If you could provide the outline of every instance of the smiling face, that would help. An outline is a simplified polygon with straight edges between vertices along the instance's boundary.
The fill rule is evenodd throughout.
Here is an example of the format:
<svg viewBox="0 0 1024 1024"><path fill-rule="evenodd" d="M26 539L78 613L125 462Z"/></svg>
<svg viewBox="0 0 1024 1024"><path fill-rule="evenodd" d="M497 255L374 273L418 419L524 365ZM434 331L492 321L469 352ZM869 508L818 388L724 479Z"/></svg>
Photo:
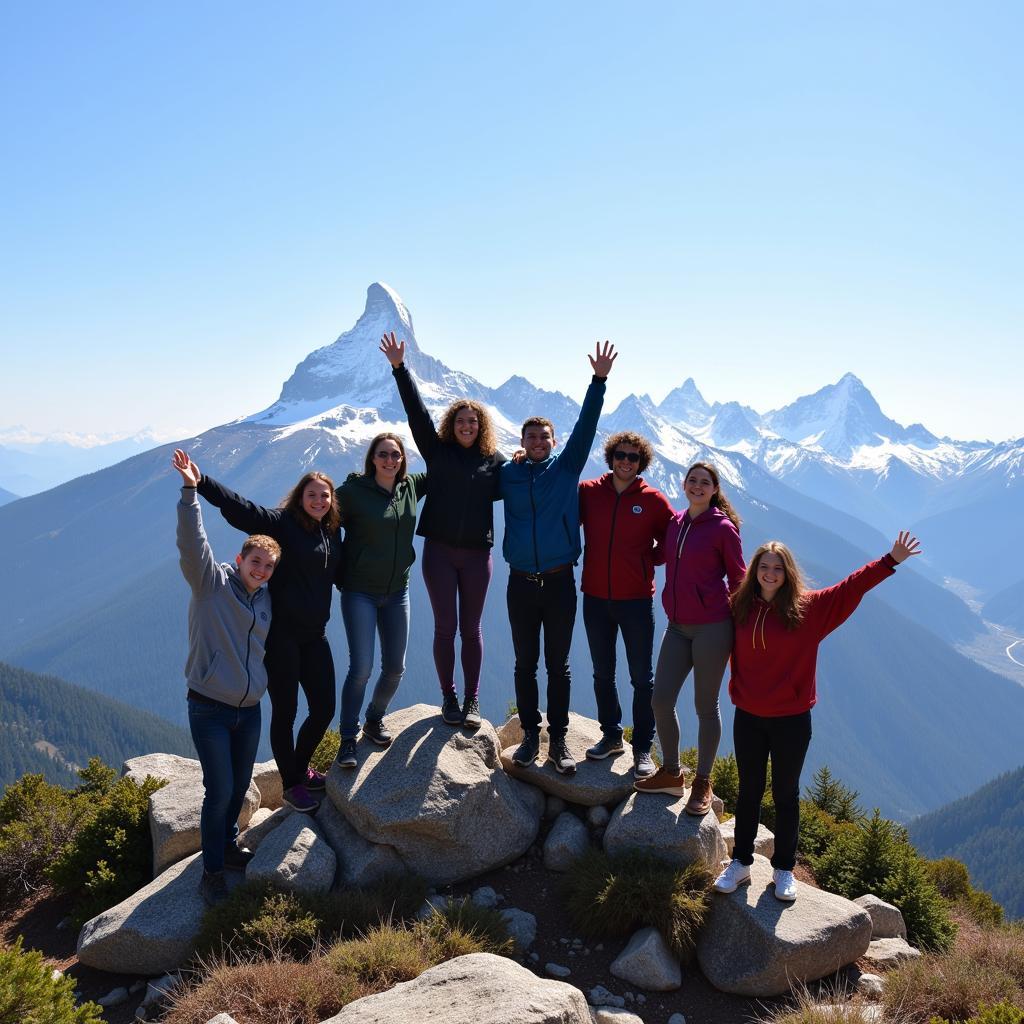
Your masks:
<svg viewBox="0 0 1024 1024"><path fill-rule="evenodd" d="M402 464L403 458L401 448L393 439L384 438L374 447L373 458L376 482L385 489L392 490Z"/></svg>
<svg viewBox="0 0 1024 1024"><path fill-rule="evenodd" d="M548 458L556 444L552 429L545 425L529 424L524 429L521 439L522 446L525 450L528 458L532 461L539 462Z"/></svg>
<svg viewBox="0 0 1024 1024"><path fill-rule="evenodd" d="M782 557L775 552L767 551L760 556L757 568L757 578L762 598L769 603L775 596L786 581L786 571Z"/></svg>
<svg viewBox="0 0 1024 1024"><path fill-rule="evenodd" d="M480 422L477 414L471 407L465 406L457 411L454 419L453 430L456 441L464 448L469 448L476 442L480 431Z"/></svg>
<svg viewBox="0 0 1024 1024"><path fill-rule="evenodd" d="M252 594L261 586L269 581L276 566L276 559L268 552L259 547L253 546L244 555L238 554L235 561L238 568L239 576L248 593Z"/></svg>
<svg viewBox="0 0 1024 1024"><path fill-rule="evenodd" d="M638 476L641 456L639 449L633 445L622 443L618 444L612 454L612 470L615 480L624 485L629 485Z"/></svg>
<svg viewBox="0 0 1024 1024"><path fill-rule="evenodd" d="M694 467L689 472L684 483L684 493L689 503L689 511L692 519L705 511L710 507L711 500L718 491L718 487L711 475L707 470L701 467Z"/></svg>
<svg viewBox="0 0 1024 1024"><path fill-rule="evenodd" d="M319 522L330 510L333 498L332 491L328 484L321 480L314 479L309 482L304 489L301 496L303 510L312 518Z"/></svg>

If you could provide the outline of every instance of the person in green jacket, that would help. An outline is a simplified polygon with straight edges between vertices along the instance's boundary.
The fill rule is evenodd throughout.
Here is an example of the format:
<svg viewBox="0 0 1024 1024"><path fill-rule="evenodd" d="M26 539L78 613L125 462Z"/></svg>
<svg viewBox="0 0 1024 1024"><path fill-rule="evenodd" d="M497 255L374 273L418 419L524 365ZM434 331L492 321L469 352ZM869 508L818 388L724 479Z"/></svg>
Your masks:
<svg viewBox="0 0 1024 1024"><path fill-rule="evenodd" d="M341 694L340 745L336 761L343 768L357 767L356 741L365 691L374 663L374 634L379 632L381 643L381 671L366 709L362 735L383 748L393 741L382 720L404 674L409 625L408 573L415 559L413 544L418 502L427 491L427 473L408 474L405 447L400 437L390 432L377 435L368 448L363 473L352 473L335 493L345 534L346 557L340 578L342 614L351 658Z"/></svg>

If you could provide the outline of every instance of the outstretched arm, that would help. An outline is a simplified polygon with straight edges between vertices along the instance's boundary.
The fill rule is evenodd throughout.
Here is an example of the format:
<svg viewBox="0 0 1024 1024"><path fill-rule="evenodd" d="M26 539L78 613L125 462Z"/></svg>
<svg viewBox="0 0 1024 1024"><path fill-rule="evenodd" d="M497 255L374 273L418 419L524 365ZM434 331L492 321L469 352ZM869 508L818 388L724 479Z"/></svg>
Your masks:
<svg viewBox="0 0 1024 1024"><path fill-rule="evenodd" d="M425 462L439 442L437 431L430 415L423 402L413 378L404 362L405 348L405 340L398 341L394 332L382 336L380 350L387 358L390 363L415 443Z"/></svg>
<svg viewBox="0 0 1024 1024"><path fill-rule="evenodd" d="M205 499L220 510L223 517L232 527L249 534L264 533L275 537L282 513L281 509L268 509L247 500L207 475L199 474L198 493Z"/></svg>
<svg viewBox="0 0 1024 1024"><path fill-rule="evenodd" d="M196 488L200 475L198 468L183 450L175 450L172 465L181 475L183 482L180 499L177 506L177 523L176 540L179 553L179 562L183 576L194 592L200 592L215 585L220 575L220 568L213 555L204 530Z"/></svg>
<svg viewBox="0 0 1024 1024"><path fill-rule="evenodd" d="M576 471L577 475L582 472L595 437L598 421L602 410L606 379L611 370L617 354L611 342L605 341L603 345L595 345L595 355L588 357L593 368L594 378L589 387L583 403L579 417L567 441L560 457L563 465Z"/></svg>

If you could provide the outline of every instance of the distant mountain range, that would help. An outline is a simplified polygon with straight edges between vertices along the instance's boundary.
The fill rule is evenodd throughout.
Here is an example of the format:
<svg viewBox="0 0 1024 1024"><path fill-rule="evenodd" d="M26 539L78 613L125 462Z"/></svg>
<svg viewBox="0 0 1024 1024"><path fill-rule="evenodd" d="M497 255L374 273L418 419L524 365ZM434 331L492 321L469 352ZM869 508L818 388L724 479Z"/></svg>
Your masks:
<svg viewBox="0 0 1024 1024"><path fill-rule="evenodd" d="M80 783L75 771L95 755L116 769L129 757L156 751L195 756L190 736L182 729L150 713L51 676L43 676L0 662L0 789L28 772L42 773L49 781L70 786Z"/></svg>
<svg viewBox="0 0 1024 1024"><path fill-rule="evenodd" d="M0 506L1 506L17 499L19 495L0 487Z"/></svg>
<svg viewBox="0 0 1024 1024"><path fill-rule="evenodd" d="M733 403L708 405L691 379L654 404L648 396L630 396L603 415L587 475L599 475L601 438L613 430L632 429L652 438L659 457L645 475L678 503L684 470L697 456L715 462L742 515L745 551L771 536L791 544L817 583L828 584L888 549L898 527L949 516L923 532L929 562L905 567L867 599L856 617L823 646L819 677L820 698L809 768L826 761L889 815L904 819L953 799L1018 763L1024 688L956 652L987 631L977 613L940 582L954 574L983 596L1019 578L1005 553L982 564L968 556L1020 532L993 538L973 527L974 503L987 500L1009 516L1023 494L1016 469L1024 443L997 445L936 439L919 425L903 428L885 416L861 382L849 374L816 394L764 415ZM0 657L35 670L53 672L182 722L186 591L177 569L173 538L176 479L169 467L170 444L0 508L0 524L9 554L0 586L4 606L14 609L0 642ZM583 365L572 397L539 389L519 375L491 388L421 351L410 312L387 285L373 284L356 326L302 360L270 408L181 441L203 469L263 504L275 504L303 471L314 465L340 479L360 466L367 441L383 429L409 434L389 366L377 350L380 335L393 330L407 340L407 361L431 409L438 412L457 396L475 397L493 408L503 449L511 451L527 414L549 415L563 438L574 424L590 370ZM499 720L512 696L512 654L504 605L505 569L499 555L485 618L484 713ZM409 667L398 701L438 700L430 653L432 621L419 573L414 573ZM594 713L590 664L581 623L573 647L573 708ZM208 530L220 558L232 555L240 537L206 507ZM329 631L342 675L346 649L336 614ZM688 690L683 697L684 743L695 739Z"/></svg>
<svg viewBox="0 0 1024 1024"><path fill-rule="evenodd" d="M920 852L931 858L952 857L962 861L968 868L973 884L991 893L1010 918L1024 918L1024 873L1020 870L1024 859L1024 766L990 782L968 796L913 821L910 826L911 839Z"/></svg>

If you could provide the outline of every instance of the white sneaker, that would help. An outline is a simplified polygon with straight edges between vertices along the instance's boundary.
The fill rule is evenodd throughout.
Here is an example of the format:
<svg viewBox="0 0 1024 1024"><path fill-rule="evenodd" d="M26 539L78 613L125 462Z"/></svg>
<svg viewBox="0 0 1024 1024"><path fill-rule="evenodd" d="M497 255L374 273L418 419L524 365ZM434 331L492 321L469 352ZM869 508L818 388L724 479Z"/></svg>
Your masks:
<svg viewBox="0 0 1024 1024"><path fill-rule="evenodd" d="M716 892L731 893L736 891L739 885L749 883L751 879L750 866L742 864L739 860L733 859L714 881L713 887Z"/></svg>
<svg viewBox="0 0 1024 1024"><path fill-rule="evenodd" d="M776 898L782 901L789 902L795 901L797 897L797 889L795 877L792 871L775 869L773 873L774 891Z"/></svg>

